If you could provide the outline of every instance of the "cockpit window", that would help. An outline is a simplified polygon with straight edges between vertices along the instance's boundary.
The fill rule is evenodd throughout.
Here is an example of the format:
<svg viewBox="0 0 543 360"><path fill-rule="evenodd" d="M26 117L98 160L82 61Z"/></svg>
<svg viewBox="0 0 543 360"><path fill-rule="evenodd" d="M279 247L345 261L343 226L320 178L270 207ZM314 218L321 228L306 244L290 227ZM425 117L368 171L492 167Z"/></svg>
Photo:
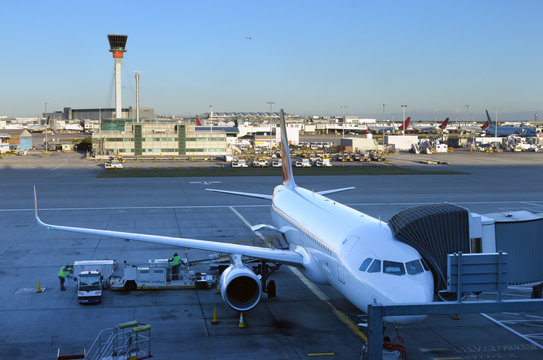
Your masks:
<svg viewBox="0 0 543 360"><path fill-rule="evenodd" d="M360 271L364 271L366 270L373 259L371 258L366 258L363 262L359 269Z"/></svg>
<svg viewBox="0 0 543 360"><path fill-rule="evenodd" d="M389 274L396 275L400 276L405 274L405 269L403 263L390 261L385 260L384 262L383 260L383 272Z"/></svg>
<svg viewBox="0 0 543 360"><path fill-rule="evenodd" d="M381 271L381 260L375 259L371 265L368 270L369 273L376 273Z"/></svg>
<svg viewBox="0 0 543 360"><path fill-rule="evenodd" d="M430 270L427 264L423 258L420 259L425 270L426 271L430 271Z"/></svg>
<svg viewBox="0 0 543 360"><path fill-rule="evenodd" d="M419 260L414 260L409 262L408 262L404 265L406 265L407 273L411 275L416 275L416 274L424 272L423 268Z"/></svg>

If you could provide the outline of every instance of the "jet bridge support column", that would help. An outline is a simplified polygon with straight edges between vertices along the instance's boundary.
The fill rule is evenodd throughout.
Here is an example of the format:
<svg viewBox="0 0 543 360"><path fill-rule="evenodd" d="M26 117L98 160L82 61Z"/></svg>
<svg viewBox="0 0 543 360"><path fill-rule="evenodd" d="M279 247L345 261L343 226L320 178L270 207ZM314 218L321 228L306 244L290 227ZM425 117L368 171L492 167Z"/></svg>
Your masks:
<svg viewBox="0 0 543 360"><path fill-rule="evenodd" d="M369 335L368 340L368 350L369 360L378 360L382 359L383 339L383 306L375 306L370 304L368 307L368 331Z"/></svg>

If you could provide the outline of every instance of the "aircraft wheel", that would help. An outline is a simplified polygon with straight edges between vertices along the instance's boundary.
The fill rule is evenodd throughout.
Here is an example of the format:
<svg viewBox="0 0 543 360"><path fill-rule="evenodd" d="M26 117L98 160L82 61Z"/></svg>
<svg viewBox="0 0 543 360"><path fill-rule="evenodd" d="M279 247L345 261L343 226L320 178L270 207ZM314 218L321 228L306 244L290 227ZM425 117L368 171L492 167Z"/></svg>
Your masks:
<svg viewBox="0 0 543 360"><path fill-rule="evenodd" d="M268 292L267 290L268 297L269 299L277 297L276 296L276 285L274 280L270 280L268 283L267 288Z"/></svg>
<svg viewBox="0 0 543 360"><path fill-rule="evenodd" d="M128 280L124 285L124 291L130 292L129 291L137 290L137 284L132 280Z"/></svg>

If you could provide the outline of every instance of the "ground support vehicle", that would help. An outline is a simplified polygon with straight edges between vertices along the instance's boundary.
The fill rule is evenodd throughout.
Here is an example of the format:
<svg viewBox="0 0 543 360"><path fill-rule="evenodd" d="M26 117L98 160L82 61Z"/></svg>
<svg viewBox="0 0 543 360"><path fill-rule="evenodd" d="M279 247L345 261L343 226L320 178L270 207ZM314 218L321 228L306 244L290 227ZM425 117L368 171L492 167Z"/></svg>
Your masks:
<svg viewBox="0 0 543 360"><path fill-rule="evenodd" d="M108 169L116 169L114 168L122 169L123 167L123 166L122 162L116 159L110 161L106 163L105 164L105 168Z"/></svg>
<svg viewBox="0 0 543 360"><path fill-rule="evenodd" d="M191 270L185 264L181 264L179 272L178 279L174 281L168 259L150 259L148 266L138 266L125 264L123 276L115 276L110 279L111 289L123 291L140 290L179 289L207 289L217 284L217 279L215 275L210 275Z"/></svg>
<svg viewBox="0 0 543 360"><path fill-rule="evenodd" d="M262 167L262 168L270 166L268 160L264 159L258 159L253 162L253 167Z"/></svg>
<svg viewBox="0 0 543 360"><path fill-rule="evenodd" d="M232 166L233 168L237 168L244 167L244 168L248 167L247 162L245 160L241 159L237 160L233 160L232 162Z"/></svg>
<svg viewBox="0 0 543 360"><path fill-rule="evenodd" d="M109 281L115 270L118 263L114 260L85 260L81 261L75 261L73 265L75 277L74 278L78 285L78 303L100 303L102 300L103 289L109 287Z"/></svg>

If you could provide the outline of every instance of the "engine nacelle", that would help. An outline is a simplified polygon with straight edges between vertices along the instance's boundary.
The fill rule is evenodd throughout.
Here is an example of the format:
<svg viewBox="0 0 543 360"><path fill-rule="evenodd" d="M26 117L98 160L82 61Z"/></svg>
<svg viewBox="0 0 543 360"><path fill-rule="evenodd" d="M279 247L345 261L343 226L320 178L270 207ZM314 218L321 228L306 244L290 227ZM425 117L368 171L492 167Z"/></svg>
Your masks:
<svg viewBox="0 0 543 360"><path fill-rule="evenodd" d="M220 279L221 293L223 299L225 303L235 310L240 311L246 311L251 309L257 305L261 297L262 291L262 287L260 279L255 273L246 267L239 267L232 265L223 271Z"/></svg>

